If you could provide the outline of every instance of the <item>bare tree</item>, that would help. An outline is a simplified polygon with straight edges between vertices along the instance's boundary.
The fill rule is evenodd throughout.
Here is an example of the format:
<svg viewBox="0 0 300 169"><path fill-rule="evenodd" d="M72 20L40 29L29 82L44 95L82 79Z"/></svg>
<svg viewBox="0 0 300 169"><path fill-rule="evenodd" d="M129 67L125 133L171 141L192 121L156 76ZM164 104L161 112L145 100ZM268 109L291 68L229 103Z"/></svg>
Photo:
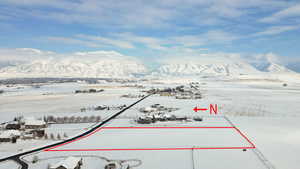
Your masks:
<svg viewBox="0 0 300 169"><path fill-rule="evenodd" d="M66 116L64 117L63 118L63 123L68 123L69 118Z"/></svg>
<svg viewBox="0 0 300 169"><path fill-rule="evenodd" d="M80 123L82 120L83 119L79 116L77 117L76 118L75 123Z"/></svg>
<svg viewBox="0 0 300 169"><path fill-rule="evenodd" d="M55 140L54 135L52 132L50 135L50 139Z"/></svg>
<svg viewBox="0 0 300 169"><path fill-rule="evenodd" d="M96 122L102 121L101 120L101 116L97 116L96 118Z"/></svg>
<svg viewBox="0 0 300 169"><path fill-rule="evenodd" d="M96 117L94 115L89 117L89 122L95 122L96 121Z"/></svg>
<svg viewBox="0 0 300 169"><path fill-rule="evenodd" d="M83 120L81 120L85 123L87 123L89 119L88 116L84 116Z"/></svg>
<svg viewBox="0 0 300 169"><path fill-rule="evenodd" d="M46 140L48 140L48 135L49 134L45 133L44 138Z"/></svg>
<svg viewBox="0 0 300 169"><path fill-rule="evenodd" d="M71 122L69 123L74 123L75 121L75 116L71 116L69 120Z"/></svg>
<svg viewBox="0 0 300 169"><path fill-rule="evenodd" d="M57 140L61 140L61 137L59 133L57 135Z"/></svg>

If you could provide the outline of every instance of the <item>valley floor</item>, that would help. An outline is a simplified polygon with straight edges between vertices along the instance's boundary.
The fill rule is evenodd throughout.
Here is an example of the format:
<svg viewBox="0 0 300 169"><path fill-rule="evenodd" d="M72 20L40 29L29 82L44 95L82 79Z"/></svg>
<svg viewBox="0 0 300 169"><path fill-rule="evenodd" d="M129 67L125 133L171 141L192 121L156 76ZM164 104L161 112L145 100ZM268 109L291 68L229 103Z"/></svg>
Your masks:
<svg viewBox="0 0 300 169"><path fill-rule="evenodd" d="M170 96L153 95L128 110L105 127L229 127L233 125L222 117L227 116L237 128L245 134L274 166L279 169L298 169L297 155L300 150L300 103L300 83L290 83L285 88L281 82L259 81L230 81L198 79L199 85L203 98L198 100L188 99L176 99ZM179 128L173 130L166 128L161 130L153 129L139 129L131 130L126 129L105 129L78 141L53 149L54 150L62 150L79 149L79 151L46 151L24 157L24 160L28 162L30 169L47 168L48 164L56 163L68 156L81 156L84 160L82 168L103 168L108 161L124 161L130 165L140 169L165 168L180 169L184 168L239 169L263 169L267 167L252 150L233 149L215 150L210 149L160 150L150 150L87 151L93 149L140 149L201 147L247 147L251 146L242 136L232 129L188 129ZM95 116L99 115L104 119L119 111L117 110L97 111L93 110L81 111L82 108L103 105L129 105L139 99L119 97L125 94L145 94L141 91L156 88L174 87L182 84L182 81L170 80L161 82L151 81L138 83L146 88L131 87L118 83L89 84L81 83L43 84L39 89L28 85L0 86L0 90L6 91L0 97L0 123L10 121L19 115L30 117L42 118L49 115L61 117L70 116ZM198 116L204 117L202 122L189 121L183 122L159 122L152 124L137 124L134 120L141 114L138 110L143 107L147 107L158 103L167 107L180 108L171 114L192 118ZM0 154L1 158L5 156L57 141L52 139L38 139L29 141L19 141L15 144L7 143L0 143ZM46 129L47 133L55 135L65 133L69 138L89 129L94 123L78 123L76 124L52 124ZM207 108L210 104L217 104L219 108L219 115L211 115L207 112L195 112L191 109L195 107ZM100 93L85 93L75 94L75 90L83 90L92 88L105 89ZM10 162L0 163L0 168L17 168L16 163ZM31 163L33 156L38 156L39 162Z"/></svg>

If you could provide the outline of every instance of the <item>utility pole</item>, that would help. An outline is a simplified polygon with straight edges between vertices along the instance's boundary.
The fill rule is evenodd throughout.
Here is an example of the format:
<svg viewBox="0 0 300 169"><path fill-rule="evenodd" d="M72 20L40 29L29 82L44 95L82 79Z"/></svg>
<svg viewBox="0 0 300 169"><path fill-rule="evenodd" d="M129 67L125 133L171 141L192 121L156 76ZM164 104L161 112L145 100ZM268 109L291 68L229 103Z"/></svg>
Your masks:
<svg viewBox="0 0 300 169"><path fill-rule="evenodd" d="M191 154L192 164L192 169L195 169L195 165L194 156L194 146L191 150Z"/></svg>

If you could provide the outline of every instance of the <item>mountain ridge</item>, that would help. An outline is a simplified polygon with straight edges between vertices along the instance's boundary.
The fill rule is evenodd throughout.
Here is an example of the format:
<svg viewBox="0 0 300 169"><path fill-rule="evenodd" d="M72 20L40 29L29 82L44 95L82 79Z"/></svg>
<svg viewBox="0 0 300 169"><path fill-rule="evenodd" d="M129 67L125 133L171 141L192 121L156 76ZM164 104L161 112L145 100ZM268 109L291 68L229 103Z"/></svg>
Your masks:
<svg viewBox="0 0 300 169"><path fill-rule="evenodd" d="M275 63L271 63L262 70L259 70L254 66L240 59L229 59L225 58L211 59L202 59L190 61L185 60L168 63L161 63L159 67L156 70L150 71L145 64L137 60L128 58L123 58L121 54L108 52L91 52L87 53L81 52L83 53L75 53L75 57L71 58L57 59L52 58L48 59L40 59L30 62L7 66L0 69L0 77L6 77L10 78L21 77L80 77L101 78L105 77L116 78L146 77L175 76L224 76L235 77L243 75L276 74L283 74L285 73L292 74L297 72L290 70L282 65ZM85 56L89 56L89 58L85 60ZM102 55L99 59L98 55Z"/></svg>

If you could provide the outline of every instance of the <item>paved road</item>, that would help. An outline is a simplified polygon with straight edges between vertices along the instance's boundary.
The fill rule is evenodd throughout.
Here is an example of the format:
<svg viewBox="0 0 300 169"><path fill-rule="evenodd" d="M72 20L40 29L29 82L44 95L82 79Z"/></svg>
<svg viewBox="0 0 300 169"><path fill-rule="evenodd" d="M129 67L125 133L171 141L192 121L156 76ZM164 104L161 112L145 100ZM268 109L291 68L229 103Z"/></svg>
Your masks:
<svg viewBox="0 0 300 169"><path fill-rule="evenodd" d="M28 169L28 164L21 160L20 157L45 150L68 142L73 141L80 138L85 136L91 133L109 122L127 110L143 100L152 95L153 94L150 94L146 96L137 101L125 108L113 115L107 119L98 124L94 127L87 131L79 135L60 142L49 145L31 150L26 152L24 152L14 155L4 158L0 159L0 163L9 160L13 160L18 163L22 166L22 169Z"/></svg>
<svg viewBox="0 0 300 169"><path fill-rule="evenodd" d="M14 158L13 160L21 166L21 169L28 169L28 167L29 165L25 162L19 158Z"/></svg>

